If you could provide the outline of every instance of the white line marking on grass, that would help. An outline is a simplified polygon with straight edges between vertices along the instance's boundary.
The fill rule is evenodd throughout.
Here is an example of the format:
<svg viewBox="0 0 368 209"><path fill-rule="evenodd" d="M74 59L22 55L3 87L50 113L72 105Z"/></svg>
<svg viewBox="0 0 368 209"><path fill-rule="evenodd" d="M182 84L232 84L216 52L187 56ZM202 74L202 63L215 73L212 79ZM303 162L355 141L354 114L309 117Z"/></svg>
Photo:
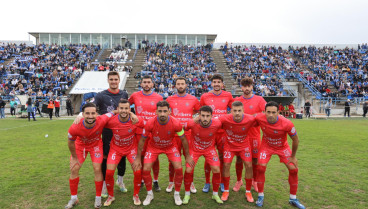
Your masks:
<svg viewBox="0 0 368 209"><path fill-rule="evenodd" d="M31 124L19 126L8 128L6 128L0 129L0 131L4 131L14 129L25 127L38 125L47 123L52 122L54 121L48 121L46 122L39 122Z"/></svg>

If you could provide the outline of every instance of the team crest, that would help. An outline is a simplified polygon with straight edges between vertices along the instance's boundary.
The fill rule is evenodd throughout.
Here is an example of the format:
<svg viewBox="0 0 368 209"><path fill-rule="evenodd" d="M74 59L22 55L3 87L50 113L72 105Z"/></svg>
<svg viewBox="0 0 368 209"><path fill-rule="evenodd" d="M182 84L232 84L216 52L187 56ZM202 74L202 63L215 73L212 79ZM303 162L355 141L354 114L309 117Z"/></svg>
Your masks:
<svg viewBox="0 0 368 209"><path fill-rule="evenodd" d="M97 135L101 132L97 131L96 134Z"/></svg>
<svg viewBox="0 0 368 209"><path fill-rule="evenodd" d="M175 154L175 157L180 157L180 155L177 151Z"/></svg>
<svg viewBox="0 0 368 209"><path fill-rule="evenodd" d="M168 135L172 134L170 133L172 132L168 131Z"/></svg>
<svg viewBox="0 0 368 209"><path fill-rule="evenodd" d="M151 105L155 105L153 101L151 101Z"/></svg>
<svg viewBox="0 0 368 209"><path fill-rule="evenodd" d="M101 154L97 152L94 154L96 158L100 158L101 156Z"/></svg>
<svg viewBox="0 0 368 209"><path fill-rule="evenodd" d="M214 162L218 161L218 157L216 156L214 156L213 159L213 161L216 161Z"/></svg>
<svg viewBox="0 0 368 209"><path fill-rule="evenodd" d="M251 105L250 104L249 109L253 109L253 106Z"/></svg>
<svg viewBox="0 0 368 209"><path fill-rule="evenodd" d="M242 131L245 131L246 128L244 127L242 127Z"/></svg>
<svg viewBox="0 0 368 209"><path fill-rule="evenodd" d="M132 158L134 161L136 157L136 155L133 155Z"/></svg>
<svg viewBox="0 0 368 209"><path fill-rule="evenodd" d="M227 101L224 99L221 101L224 103Z"/></svg>
<svg viewBox="0 0 368 209"><path fill-rule="evenodd" d="M184 104L187 106L189 106L189 103L187 102Z"/></svg>
<svg viewBox="0 0 368 209"><path fill-rule="evenodd" d="M244 156L245 154L245 157L250 157L250 153L249 152L245 152Z"/></svg>
<svg viewBox="0 0 368 209"><path fill-rule="evenodd" d="M132 131L132 129L129 129L128 132L131 133Z"/></svg>

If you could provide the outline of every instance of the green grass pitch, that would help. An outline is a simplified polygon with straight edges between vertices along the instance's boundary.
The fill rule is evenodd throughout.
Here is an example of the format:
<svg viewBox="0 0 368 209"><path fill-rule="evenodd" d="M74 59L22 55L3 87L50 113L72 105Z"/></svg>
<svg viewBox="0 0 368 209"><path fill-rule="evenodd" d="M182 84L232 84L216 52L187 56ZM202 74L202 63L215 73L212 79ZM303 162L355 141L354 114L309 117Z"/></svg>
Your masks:
<svg viewBox="0 0 368 209"><path fill-rule="evenodd" d="M368 120L358 119L322 120L307 120L293 120L299 135L300 141L297 157L299 161L299 181L298 198L308 208L368 208ZM69 158L70 154L67 145L67 131L73 120L57 120L39 119L35 122L22 119L7 118L0 120L0 161L1 165L0 178L0 208L64 208L70 197L68 182L69 172ZM279 163L278 156L273 156L266 172L265 197L265 203L263 208L292 208L288 203L289 194L288 175L286 167ZM230 192L229 200L222 205L217 205L211 198L211 194L201 192L204 182L203 159L200 160L196 167L194 180L198 193L192 195L189 205L179 207L186 208L256 208L254 203L247 203L244 196L245 190L243 187L239 192ZM76 208L93 208L95 192L92 167L89 156L81 169L78 195L80 203ZM162 191L158 193L154 192L155 198L148 208L176 208L173 198L173 193L169 194L165 192L168 181L168 165L166 156L160 156L160 174L159 181ZM116 187L116 200L109 208L144 208L134 206L132 199L133 185L132 187L133 175L131 169L128 165L124 181L128 188L128 193L120 193ZM232 167L230 189L235 184L236 176L233 163ZM146 195L145 188L139 195L142 203ZM184 197L184 184L180 195ZM253 196L256 200L257 194L252 190ZM49 137L45 138L46 133Z"/></svg>

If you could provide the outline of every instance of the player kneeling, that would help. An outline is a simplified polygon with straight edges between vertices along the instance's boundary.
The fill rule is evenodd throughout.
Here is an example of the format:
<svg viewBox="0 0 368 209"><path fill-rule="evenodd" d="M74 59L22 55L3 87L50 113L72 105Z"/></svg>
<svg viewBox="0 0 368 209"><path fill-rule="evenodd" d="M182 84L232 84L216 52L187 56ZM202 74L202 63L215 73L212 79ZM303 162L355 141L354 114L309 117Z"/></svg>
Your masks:
<svg viewBox="0 0 368 209"><path fill-rule="evenodd" d="M199 157L204 156L206 161L210 166L213 173L212 183L213 185L213 194L212 199L214 199L217 203L222 204L223 202L220 198L218 194L221 179L220 170L220 164L219 157L215 148L215 138L217 131L221 128L221 124L220 120L216 118L212 118L212 111L211 107L207 106L202 106L199 111L199 123L195 123L193 119L189 120L188 124L186 128L191 130L192 138L189 151L191 157L194 161L192 165L188 163L186 165L186 169L184 178L185 190L185 195L183 200L183 204L188 204L190 199L190 187L193 181L193 170L197 161L198 161Z"/></svg>
<svg viewBox="0 0 368 209"><path fill-rule="evenodd" d="M144 123L142 118L137 118L134 114L130 112L130 103L125 99L120 99L118 106L118 112L119 114L111 118L105 127L112 130L113 135L112 140L110 144L110 149L109 154L107 160L107 168L105 181L109 196L103 206L109 206L115 200L114 195L114 174L118 164L122 157L126 156L129 162L132 164L136 157L137 151L136 129L139 127L143 129ZM133 200L135 205L140 205L141 202L138 196L141 184L141 169L134 169L133 167L134 178L133 182L134 186Z"/></svg>
<svg viewBox="0 0 368 209"><path fill-rule="evenodd" d="M262 142L260 149L260 154L258 160L258 171L257 180L259 194L256 203L257 207L262 207L264 202L264 187L266 167L272 155L278 155L280 159L280 162L285 164L289 171L290 198L289 203L296 207L303 209L305 208L296 197L298 185L298 171L296 155L298 147L299 141L297 133L293 124L291 121L282 116L279 116L278 105L276 102L271 101L266 104L265 113L257 114L256 120L260 126L263 133ZM291 151L287 141L287 135L289 135L292 140L292 151Z"/></svg>
<svg viewBox="0 0 368 209"><path fill-rule="evenodd" d="M83 117L82 122L78 124L74 124L69 128L68 135L68 146L71 153L70 162L70 166L71 172L69 182L71 195L71 199L65 207L66 209L70 209L78 203L78 198L77 196L79 180L79 171L89 152L92 161L95 177L96 195L94 207L99 209L101 206L101 194L103 183L103 177L101 169L101 165L103 157L103 146L101 136L102 131L105 125L113 115L111 112L97 117L97 109L95 104L91 103L87 103L82 107Z"/></svg>

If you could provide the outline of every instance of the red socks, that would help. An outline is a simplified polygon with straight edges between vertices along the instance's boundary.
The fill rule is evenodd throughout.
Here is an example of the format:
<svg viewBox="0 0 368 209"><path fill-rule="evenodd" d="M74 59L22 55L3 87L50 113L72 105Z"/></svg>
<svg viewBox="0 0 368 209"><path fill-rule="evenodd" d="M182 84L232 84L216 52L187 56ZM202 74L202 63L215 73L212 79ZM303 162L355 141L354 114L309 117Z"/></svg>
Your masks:
<svg viewBox="0 0 368 209"><path fill-rule="evenodd" d="M237 163L235 164L236 168L237 181L241 181L242 177L243 166L243 162L239 163Z"/></svg>
<svg viewBox="0 0 368 209"><path fill-rule="evenodd" d="M100 197L102 192L103 182L104 181L95 181L96 195L98 197Z"/></svg>
<svg viewBox="0 0 368 209"><path fill-rule="evenodd" d="M290 170L289 171L289 179L288 179L290 187L290 194L292 195L296 195L298 187L298 168Z"/></svg>
<svg viewBox="0 0 368 209"><path fill-rule="evenodd" d="M205 175L206 184L209 184L210 182L210 177L211 169L209 164L205 161L204 167Z"/></svg>
<svg viewBox="0 0 368 209"><path fill-rule="evenodd" d="M69 179L69 182L71 195L77 195L78 190L79 178L78 176L77 178L73 179Z"/></svg>
<svg viewBox="0 0 368 209"><path fill-rule="evenodd" d="M265 175L266 170L266 166L264 166L258 165L257 168L258 173L256 181L257 181L258 191L258 193L263 193L264 189Z"/></svg>
<svg viewBox="0 0 368 209"><path fill-rule="evenodd" d="M159 172L160 168L159 159L157 158L158 159L154 162L153 167L152 166L153 172L154 180L158 180Z"/></svg>
<svg viewBox="0 0 368 209"><path fill-rule="evenodd" d="M149 191L153 190L152 189L152 182L151 171L144 171L143 169L142 176L142 177L146 186L146 190Z"/></svg>
<svg viewBox="0 0 368 209"><path fill-rule="evenodd" d="M250 191L252 186L252 179L249 179L245 178L246 186L246 191Z"/></svg>
<svg viewBox="0 0 368 209"><path fill-rule="evenodd" d="M230 177L223 177L224 189L226 191L230 190L229 189Z"/></svg>
<svg viewBox="0 0 368 209"><path fill-rule="evenodd" d="M213 188L213 192L218 192L219 187L220 185L221 177L220 173L213 173L212 182Z"/></svg>
<svg viewBox="0 0 368 209"><path fill-rule="evenodd" d="M175 169L175 191L180 192L181 187L183 180L183 169L181 168L179 169Z"/></svg>
<svg viewBox="0 0 368 209"><path fill-rule="evenodd" d="M171 162L169 162L169 182L173 182L174 180L175 169L174 168Z"/></svg>
<svg viewBox="0 0 368 209"><path fill-rule="evenodd" d="M134 194L132 195L138 195L139 193L139 192L141 185L142 178L142 174L141 170L138 170L134 172Z"/></svg>
<svg viewBox="0 0 368 209"><path fill-rule="evenodd" d="M193 172L191 173L186 173L185 171L184 178L185 191L188 192L190 191L190 187L192 182L193 182Z"/></svg>
<svg viewBox="0 0 368 209"><path fill-rule="evenodd" d="M114 176L115 170L111 170L107 169L106 172L105 183L106 181L106 186L109 196L114 196Z"/></svg>

